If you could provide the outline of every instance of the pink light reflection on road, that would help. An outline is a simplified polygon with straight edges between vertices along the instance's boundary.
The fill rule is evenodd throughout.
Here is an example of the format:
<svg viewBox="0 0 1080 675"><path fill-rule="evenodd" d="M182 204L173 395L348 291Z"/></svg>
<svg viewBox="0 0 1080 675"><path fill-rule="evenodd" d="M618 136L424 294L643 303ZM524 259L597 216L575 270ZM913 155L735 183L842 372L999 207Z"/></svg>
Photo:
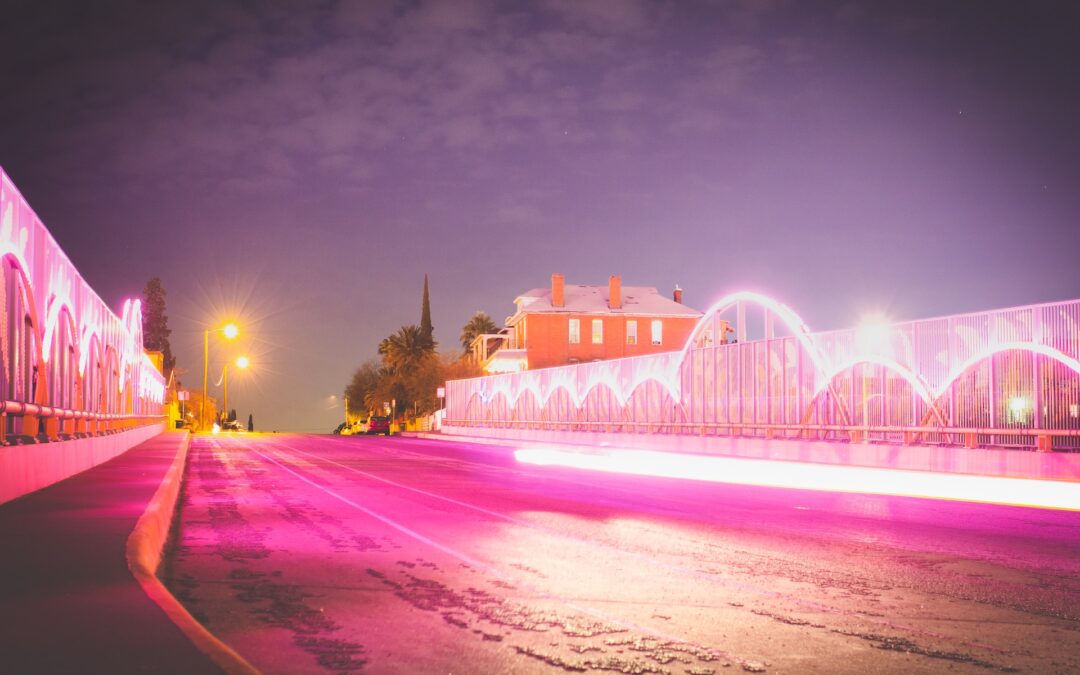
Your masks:
<svg viewBox="0 0 1080 675"><path fill-rule="evenodd" d="M518 449L514 454L519 462L537 465L561 466L596 471L767 487L941 499L1080 511L1080 483L900 470L681 454L655 451L611 449L601 452L590 450L574 451L543 447Z"/></svg>

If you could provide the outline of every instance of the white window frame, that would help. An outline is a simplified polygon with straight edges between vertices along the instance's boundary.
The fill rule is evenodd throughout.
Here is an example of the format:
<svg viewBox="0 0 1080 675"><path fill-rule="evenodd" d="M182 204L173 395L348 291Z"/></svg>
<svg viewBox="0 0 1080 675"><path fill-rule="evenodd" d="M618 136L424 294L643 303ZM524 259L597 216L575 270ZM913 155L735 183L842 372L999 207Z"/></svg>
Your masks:
<svg viewBox="0 0 1080 675"><path fill-rule="evenodd" d="M569 319L568 340L570 344L580 344L580 320L575 318Z"/></svg>
<svg viewBox="0 0 1080 675"><path fill-rule="evenodd" d="M663 345L663 321L659 319L651 320L651 345Z"/></svg>
<svg viewBox="0 0 1080 675"><path fill-rule="evenodd" d="M593 319L591 326L591 340L592 344L603 344L603 319Z"/></svg>
<svg viewBox="0 0 1080 675"><path fill-rule="evenodd" d="M627 320L626 325L626 341L627 345L637 345L637 320Z"/></svg>

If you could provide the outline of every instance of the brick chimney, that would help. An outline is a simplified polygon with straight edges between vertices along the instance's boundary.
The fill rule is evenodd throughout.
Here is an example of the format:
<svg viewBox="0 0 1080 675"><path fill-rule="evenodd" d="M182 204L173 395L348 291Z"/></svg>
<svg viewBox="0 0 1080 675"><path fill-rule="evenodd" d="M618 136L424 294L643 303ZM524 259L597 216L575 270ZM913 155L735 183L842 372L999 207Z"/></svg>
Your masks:
<svg viewBox="0 0 1080 675"><path fill-rule="evenodd" d="M551 303L553 307L563 307L565 304L564 289L564 276L559 273L553 273L551 279Z"/></svg>
<svg viewBox="0 0 1080 675"><path fill-rule="evenodd" d="M673 300L677 303L682 304L683 294L683 290L677 283L673 291Z"/></svg>
<svg viewBox="0 0 1080 675"><path fill-rule="evenodd" d="M619 275L611 275L609 278L609 296L608 307L611 309L620 309L622 305L621 300L621 279Z"/></svg>

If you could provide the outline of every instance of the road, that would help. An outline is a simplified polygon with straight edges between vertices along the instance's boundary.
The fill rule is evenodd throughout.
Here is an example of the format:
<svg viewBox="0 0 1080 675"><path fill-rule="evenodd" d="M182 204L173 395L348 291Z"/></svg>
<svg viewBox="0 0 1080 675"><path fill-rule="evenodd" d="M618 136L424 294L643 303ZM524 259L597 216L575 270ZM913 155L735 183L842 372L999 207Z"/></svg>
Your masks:
<svg viewBox="0 0 1080 675"><path fill-rule="evenodd" d="M259 434L195 436L190 453L177 540L165 573L167 585L209 628L266 673L528 673L565 672L684 673L694 675L742 671L780 673L1080 672L1080 513L942 501L776 489L594 473L564 468L519 465L506 448L417 439Z"/></svg>

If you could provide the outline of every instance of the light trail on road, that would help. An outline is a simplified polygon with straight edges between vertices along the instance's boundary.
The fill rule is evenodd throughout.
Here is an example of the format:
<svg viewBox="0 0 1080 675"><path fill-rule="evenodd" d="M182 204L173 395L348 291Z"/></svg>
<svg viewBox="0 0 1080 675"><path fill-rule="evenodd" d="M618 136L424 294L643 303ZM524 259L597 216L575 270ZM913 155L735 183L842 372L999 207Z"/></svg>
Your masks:
<svg viewBox="0 0 1080 675"><path fill-rule="evenodd" d="M946 665L973 672L1014 667L1052 669L1080 662L1074 648L1051 654L1049 634L1080 634L1076 605L1080 524L1074 514L882 497L870 498L597 474L562 468L519 466L506 450L417 440L241 435L193 445L180 545L170 568L170 583L235 648L276 655L267 672L559 672L570 669L684 673L718 672L725 662L744 668L807 672L934 672ZM402 636L419 634L428 639L405 645Z"/></svg>
<svg viewBox="0 0 1080 675"><path fill-rule="evenodd" d="M861 614L854 610L848 610L769 590L764 587L718 579L686 567L663 562L638 553L601 542L582 539L571 534L483 508L475 505L389 480L324 457L287 445L279 444L275 447L285 448L305 457L330 464L357 475L438 500L446 501L461 507L525 527L558 536L573 539L578 542L599 548L617 555L630 557L637 561L657 568L665 572L673 572L729 587L751 592L764 597L779 599L813 610L843 614ZM942 634L905 624L865 616L861 619L868 623L921 636L948 639L958 646L981 649L998 653L1006 651L979 641L955 640ZM606 620L618 622L615 618L603 615L593 608L586 608L563 601L567 605ZM671 640L679 640L676 636L667 635L652 627L634 626L640 630ZM511 575L486 566L494 576L508 580ZM401 453L416 457L423 457L418 453ZM729 659L738 660L729 655L725 655ZM575 481L564 481L581 485Z"/></svg>

